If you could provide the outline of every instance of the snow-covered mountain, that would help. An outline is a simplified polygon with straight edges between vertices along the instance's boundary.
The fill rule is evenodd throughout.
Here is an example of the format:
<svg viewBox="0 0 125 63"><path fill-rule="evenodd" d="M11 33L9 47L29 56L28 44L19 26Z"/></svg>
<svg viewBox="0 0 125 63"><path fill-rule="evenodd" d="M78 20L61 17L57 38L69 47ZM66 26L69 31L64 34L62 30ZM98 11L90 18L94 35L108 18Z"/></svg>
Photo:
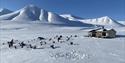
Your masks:
<svg viewBox="0 0 125 63"><path fill-rule="evenodd" d="M48 12L48 22L51 23L58 24L62 24L73 25L86 26L91 26L91 24L81 23L83 22L77 21L71 21L60 16L60 15L50 12Z"/></svg>
<svg viewBox="0 0 125 63"><path fill-rule="evenodd" d="M93 26L93 25L80 22L76 21L78 22L72 22L65 18L64 18L57 14L52 12L49 12L43 9L41 9L33 5L28 5L23 8L14 12L0 16L0 20L5 20L20 21L39 21L48 23L59 24L73 25L84 26Z"/></svg>
<svg viewBox="0 0 125 63"><path fill-rule="evenodd" d="M0 11L0 16L6 14L13 12L12 11L5 8L1 8Z"/></svg>
<svg viewBox="0 0 125 63"><path fill-rule="evenodd" d="M11 20L18 15L19 15L19 11L16 11L14 12L0 16L0 20Z"/></svg>
<svg viewBox="0 0 125 63"><path fill-rule="evenodd" d="M124 25L120 23L107 16L102 17L93 19L91 19L79 20L79 21L90 24L99 25L112 26L122 26Z"/></svg>
<svg viewBox="0 0 125 63"><path fill-rule="evenodd" d="M41 9L33 5L30 5L26 6L23 8L19 10L19 14L15 17L11 20L13 20L17 21L18 20L39 20L40 11Z"/></svg>
<svg viewBox="0 0 125 63"><path fill-rule="evenodd" d="M84 19L80 17L75 16L70 14L61 14L63 15L59 15L71 21L78 21L89 24L98 25L111 26L122 26L124 25L111 18L107 16L104 16L99 18L89 19L85 19L84 17Z"/></svg>
<svg viewBox="0 0 125 63"><path fill-rule="evenodd" d="M24 21L25 20L26 21L39 20L40 11L41 9L33 5L28 5L23 8L14 12L0 16L0 20L7 20L20 21Z"/></svg>
<svg viewBox="0 0 125 63"><path fill-rule="evenodd" d="M58 24L74 25L78 25L82 26L80 25L84 26L97 25L116 26L124 26L120 23L119 23L116 21L112 19L107 16L101 17L102 18L88 19L84 19L80 17L75 16L70 14L65 14L59 15L55 13L47 11L43 9L37 7L37 6L32 5L29 5L25 6L25 7L14 12L9 13L5 14L0 16L0 20L5 20L20 21L37 21L49 23ZM6 10L1 11L4 13L6 11L7 13L7 8ZM9 9L8 11L9 12Z"/></svg>
<svg viewBox="0 0 125 63"><path fill-rule="evenodd" d="M60 16L70 20L75 21L80 19L84 19L80 17L79 17L69 14L61 14Z"/></svg>

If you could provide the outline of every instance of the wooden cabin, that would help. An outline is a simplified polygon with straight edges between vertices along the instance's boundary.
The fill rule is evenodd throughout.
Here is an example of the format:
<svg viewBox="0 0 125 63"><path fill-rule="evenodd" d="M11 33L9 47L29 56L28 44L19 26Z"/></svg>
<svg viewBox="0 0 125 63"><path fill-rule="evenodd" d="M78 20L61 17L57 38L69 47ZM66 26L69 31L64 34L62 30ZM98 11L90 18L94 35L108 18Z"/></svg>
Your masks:
<svg viewBox="0 0 125 63"><path fill-rule="evenodd" d="M108 30L103 28L99 28L101 29L92 30L88 32L88 36L91 37L106 38L115 38L116 36L116 31L113 29Z"/></svg>

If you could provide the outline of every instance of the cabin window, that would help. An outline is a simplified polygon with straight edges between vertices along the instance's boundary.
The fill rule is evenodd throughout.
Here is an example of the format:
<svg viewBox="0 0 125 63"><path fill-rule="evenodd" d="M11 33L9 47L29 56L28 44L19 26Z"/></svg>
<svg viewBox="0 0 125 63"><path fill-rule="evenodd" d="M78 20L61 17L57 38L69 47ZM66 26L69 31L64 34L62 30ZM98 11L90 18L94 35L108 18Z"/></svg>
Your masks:
<svg viewBox="0 0 125 63"><path fill-rule="evenodd" d="M106 36L106 32L102 32L102 36Z"/></svg>
<svg viewBox="0 0 125 63"><path fill-rule="evenodd" d="M96 37L96 33L92 33L92 37Z"/></svg>

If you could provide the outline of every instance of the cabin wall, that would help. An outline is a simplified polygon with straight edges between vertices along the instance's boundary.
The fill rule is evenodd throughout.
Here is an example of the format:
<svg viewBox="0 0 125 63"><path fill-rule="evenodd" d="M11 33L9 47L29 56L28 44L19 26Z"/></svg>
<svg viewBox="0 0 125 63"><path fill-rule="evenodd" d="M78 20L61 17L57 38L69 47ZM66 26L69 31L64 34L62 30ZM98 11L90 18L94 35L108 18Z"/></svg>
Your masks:
<svg viewBox="0 0 125 63"><path fill-rule="evenodd" d="M89 37L93 37L104 38L112 38L116 37L116 31L110 30L106 30L108 31L102 31L90 32L88 34ZM106 35L102 34L105 33L106 33Z"/></svg>
<svg viewBox="0 0 125 63"><path fill-rule="evenodd" d="M108 31L107 34L108 32L108 37L112 38L116 37L116 32L112 31Z"/></svg>
<svg viewBox="0 0 125 63"><path fill-rule="evenodd" d="M88 36L91 37L92 37L92 32L88 32Z"/></svg>
<svg viewBox="0 0 125 63"><path fill-rule="evenodd" d="M96 33L96 37L97 37L101 38L102 36L102 32L98 32Z"/></svg>

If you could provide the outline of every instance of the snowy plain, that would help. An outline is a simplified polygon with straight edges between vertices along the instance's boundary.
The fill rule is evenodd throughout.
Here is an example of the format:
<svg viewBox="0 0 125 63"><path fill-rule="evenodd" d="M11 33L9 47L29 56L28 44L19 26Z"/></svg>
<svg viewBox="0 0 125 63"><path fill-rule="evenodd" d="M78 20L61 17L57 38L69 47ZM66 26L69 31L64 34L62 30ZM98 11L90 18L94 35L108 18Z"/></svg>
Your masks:
<svg viewBox="0 0 125 63"><path fill-rule="evenodd" d="M109 39L99 38L95 38L85 37L85 36L90 29L91 31L91 28L84 27L80 27L64 26L41 23L37 22L33 22L33 21L25 23L21 22L7 21L1 21L0 30L0 62L3 63L125 63L125 36L124 31L125 33L125 27L118 27L114 28L117 32L117 37L115 38ZM52 44L59 47L60 48L53 49L48 46L50 45L46 45L41 49L35 49L21 48L17 49L11 48L13 49L8 48L7 45L3 45L1 44L11 40L12 39L13 39L21 41L34 40L34 44L38 42L36 39L39 37L52 38L57 35L62 35L65 38L63 39L64 41L66 36L71 36L77 35L77 37L72 37L71 40L67 41L63 42L65 43L61 43L55 42L57 43L53 43L50 41L46 41L47 43ZM70 45L70 41L74 43L74 45Z"/></svg>

